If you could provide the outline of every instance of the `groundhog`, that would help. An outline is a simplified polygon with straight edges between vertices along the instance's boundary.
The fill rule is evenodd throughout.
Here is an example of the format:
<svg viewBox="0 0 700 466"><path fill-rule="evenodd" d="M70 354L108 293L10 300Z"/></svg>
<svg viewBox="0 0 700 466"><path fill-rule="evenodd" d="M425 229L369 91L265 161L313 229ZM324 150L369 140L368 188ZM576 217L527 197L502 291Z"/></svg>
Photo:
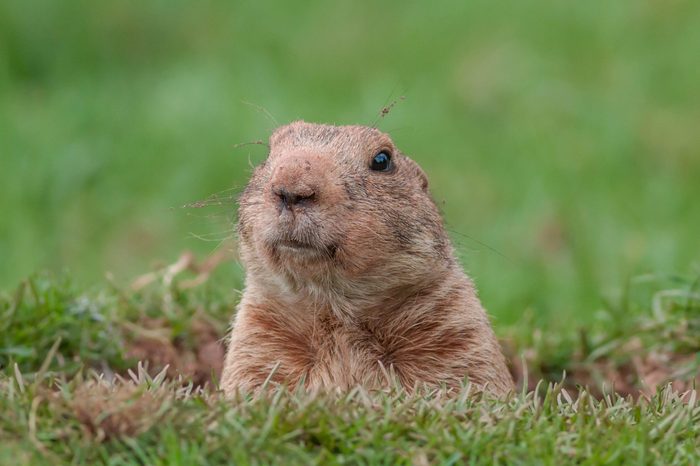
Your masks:
<svg viewBox="0 0 700 466"><path fill-rule="evenodd" d="M268 158L256 168L240 198L238 228L241 260L246 270L245 288L234 320L220 386L228 394L281 384L294 388L301 384L310 389L345 390L358 385L374 390L398 382L408 390L426 386L455 388L468 381L479 390L501 395L513 389L513 383L497 341L471 281L460 267L438 210L429 193L427 177L419 165L398 150L388 135L372 127L323 125L298 121L279 128L270 137Z"/></svg>

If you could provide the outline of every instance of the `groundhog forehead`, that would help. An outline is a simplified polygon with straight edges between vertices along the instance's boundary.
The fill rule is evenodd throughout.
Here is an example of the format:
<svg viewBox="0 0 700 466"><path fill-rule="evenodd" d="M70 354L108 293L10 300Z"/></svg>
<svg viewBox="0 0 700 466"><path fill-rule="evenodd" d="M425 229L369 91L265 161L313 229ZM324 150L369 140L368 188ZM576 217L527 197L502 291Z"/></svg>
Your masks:
<svg viewBox="0 0 700 466"><path fill-rule="evenodd" d="M331 147L338 151L345 150L393 148L393 142L389 136L375 128L355 125L341 126L308 123L303 121L297 121L276 129L270 138L271 155L281 148L301 147L322 149Z"/></svg>

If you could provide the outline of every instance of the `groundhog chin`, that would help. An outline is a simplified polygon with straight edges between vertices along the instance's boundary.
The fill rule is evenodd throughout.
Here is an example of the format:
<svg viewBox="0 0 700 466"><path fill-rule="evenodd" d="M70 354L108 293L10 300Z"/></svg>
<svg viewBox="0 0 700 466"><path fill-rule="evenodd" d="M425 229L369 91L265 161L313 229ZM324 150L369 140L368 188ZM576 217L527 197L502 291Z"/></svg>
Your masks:
<svg viewBox="0 0 700 466"><path fill-rule="evenodd" d="M263 247L266 254L273 264L287 268L296 269L295 272L303 272L300 268L312 267L325 263L332 262L336 257L338 247L334 243L329 243L302 241L296 239L282 238L277 237L272 239L266 240Z"/></svg>

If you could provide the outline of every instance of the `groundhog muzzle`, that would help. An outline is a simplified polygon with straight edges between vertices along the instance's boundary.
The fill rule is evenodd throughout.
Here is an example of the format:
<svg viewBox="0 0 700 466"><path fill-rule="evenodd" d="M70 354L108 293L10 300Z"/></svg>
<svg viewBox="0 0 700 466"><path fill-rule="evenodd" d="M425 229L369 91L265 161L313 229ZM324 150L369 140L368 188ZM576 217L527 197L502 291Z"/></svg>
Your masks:
<svg viewBox="0 0 700 466"><path fill-rule="evenodd" d="M301 383L310 389L343 390L359 385L372 389L388 386L391 375L409 390L421 385L458 387L467 380L479 389L501 395L514 387L499 346L472 283L458 263L437 208L429 194L427 177L420 167L396 148L389 136L374 128L359 126L335 126L295 122L277 129L271 136L268 157L254 172L240 199L238 230L241 260L246 270L245 288L233 324L221 384L224 392L258 391L266 380L294 388Z"/></svg>

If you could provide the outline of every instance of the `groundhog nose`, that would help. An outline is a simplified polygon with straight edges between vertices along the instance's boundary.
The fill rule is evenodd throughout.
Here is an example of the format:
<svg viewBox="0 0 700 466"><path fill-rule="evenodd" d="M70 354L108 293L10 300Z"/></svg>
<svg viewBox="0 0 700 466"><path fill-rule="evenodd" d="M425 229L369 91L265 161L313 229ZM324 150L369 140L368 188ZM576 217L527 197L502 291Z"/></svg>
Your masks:
<svg viewBox="0 0 700 466"><path fill-rule="evenodd" d="M270 181L270 188L273 198L277 200L279 209L291 210L296 207L306 207L318 201L319 189L319 182L318 178L311 169L313 165L310 159L313 155L303 154L293 154L287 156L278 162L273 171Z"/></svg>
<svg viewBox="0 0 700 466"><path fill-rule="evenodd" d="M303 188L299 187L296 189L291 189L285 186L279 185L275 185L272 190L275 196L279 198L283 207L289 209L295 206L312 204L316 199L316 191L308 187Z"/></svg>

